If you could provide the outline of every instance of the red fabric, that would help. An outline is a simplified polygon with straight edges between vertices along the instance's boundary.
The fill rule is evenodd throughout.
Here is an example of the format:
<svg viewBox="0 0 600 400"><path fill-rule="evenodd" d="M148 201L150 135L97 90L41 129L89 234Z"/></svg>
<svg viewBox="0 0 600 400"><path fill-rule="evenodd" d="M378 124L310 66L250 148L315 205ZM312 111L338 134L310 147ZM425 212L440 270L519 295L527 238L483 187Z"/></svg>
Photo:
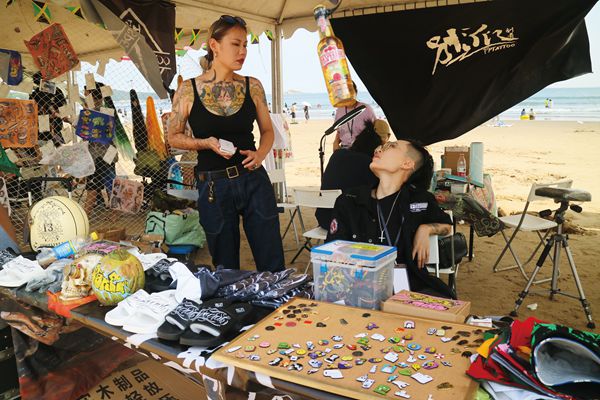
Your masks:
<svg viewBox="0 0 600 400"><path fill-rule="evenodd" d="M534 325L538 323L546 323L543 321L537 319L533 317L529 317L524 321L515 320L511 326L511 334L510 338L509 343L512 348L516 349L521 346L531 347L531 334L533 330Z"/></svg>

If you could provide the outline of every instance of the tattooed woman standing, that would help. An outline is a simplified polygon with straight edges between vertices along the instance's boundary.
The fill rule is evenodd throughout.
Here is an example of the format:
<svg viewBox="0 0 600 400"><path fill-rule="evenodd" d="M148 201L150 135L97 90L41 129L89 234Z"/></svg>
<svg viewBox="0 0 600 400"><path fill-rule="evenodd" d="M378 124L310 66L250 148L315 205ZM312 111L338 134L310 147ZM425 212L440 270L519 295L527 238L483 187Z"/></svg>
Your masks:
<svg viewBox="0 0 600 400"><path fill-rule="evenodd" d="M240 266L239 253L240 242L239 217L243 217L243 226L259 271L276 271L284 269L284 258L275 196L268 176L261 164L272 147L274 135L264 90L258 79L241 76L234 72L241 69L247 54L247 35L246 24L243 18L223 15L211 25L209 32L208 54L201 59L202 75L184 82L175 93L168 129L169 144L173 147L198 151L198 163L196 168L199 195L198 204L201 224L205 230L209 249L214 264L237 270ZM255 119L260 131L260 143L256 149L252 132ZM185 131L186 121L192 129L193 136L186 136ZM231 150L224 141L234 143Z"/></svg>

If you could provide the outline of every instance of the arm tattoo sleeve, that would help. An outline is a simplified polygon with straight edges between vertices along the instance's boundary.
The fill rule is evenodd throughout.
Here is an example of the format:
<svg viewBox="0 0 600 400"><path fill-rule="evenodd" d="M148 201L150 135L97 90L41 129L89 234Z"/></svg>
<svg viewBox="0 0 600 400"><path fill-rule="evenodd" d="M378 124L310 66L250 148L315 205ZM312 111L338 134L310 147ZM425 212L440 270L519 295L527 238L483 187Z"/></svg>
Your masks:
<svg viewBox="0 0 600 400"><path fill-rule="evenodd" d="M251 96L255 101L257 103L261 103L265 105L266 106L268 106L264 89L261 83L258 79L254 78L250 78L250 92Z"/></svg>
<svg viewBox="0 0 600 400"><path fill-rule="evenodd" d="M431 223L433 224L428 224L431 228L431 235L439 235L444 236L450 234L450 225L445 224Z"/></svg>
<svg viewBox="0 0 600 400"><path fill-rule="evenodd" d="M198 140L190 136L186 135L185 130L186 125L189 114L189 105L191 100L193 103L193 95L192 80L186 81L176 90L178 91L174 94L172 111L169 117L167 128L169 141L170 145L176 148L182 149L197 150L199 145Z"/></svg>

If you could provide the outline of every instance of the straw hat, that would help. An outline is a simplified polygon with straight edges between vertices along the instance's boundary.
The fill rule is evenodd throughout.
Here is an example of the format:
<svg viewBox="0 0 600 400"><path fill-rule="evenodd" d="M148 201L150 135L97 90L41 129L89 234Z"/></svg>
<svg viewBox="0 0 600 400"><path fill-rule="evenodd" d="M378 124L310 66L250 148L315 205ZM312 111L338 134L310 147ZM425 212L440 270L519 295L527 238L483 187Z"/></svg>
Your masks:
<svg viewBox="0 0 600 400"><path fill-rule="evenodd" d="M386 121L382 119L377 119L374 123L374 129L380 138L382 142L382 143L386 143L389 139L391 135L390 127Z"/></svg>

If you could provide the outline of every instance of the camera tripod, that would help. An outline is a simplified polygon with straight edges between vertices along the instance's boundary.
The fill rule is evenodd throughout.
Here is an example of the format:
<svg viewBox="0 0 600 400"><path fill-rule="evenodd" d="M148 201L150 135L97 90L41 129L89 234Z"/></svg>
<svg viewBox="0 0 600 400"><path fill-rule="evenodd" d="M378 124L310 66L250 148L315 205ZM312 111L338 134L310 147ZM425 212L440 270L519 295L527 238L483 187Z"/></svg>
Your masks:
<svg viewBox="0 0 600 400"><path fill-rule="evenodd" d="M595 328L589 303L585 297L582 284L579 277L574 259L568 243L568 235L564 233L565 212L568 208L580 214L582 208L578 205L570 205L570 201L575 201L582 202L591 200L591 194L582 190L544 187L536 190L535 194L539 196L553 198L556 202L560 202L560 206L554 213L554 220L557 224L557 231L547 239L546 244L542 252L534 270L527 283L524 289L516 300L514 310L509 314L512 316L517 316L517 311L523 302L535 280L536 276L542 267L551 250L553 250L553 268L551 282L551 287L549 290L551 300L558 294L580 300L588 321L587 327L591 329ZM558 287L559 266L560 262L561 246L565 251L579 295L577 296L563 292ZM544 210L539 215L550 215L552 210Z"/></svg>

